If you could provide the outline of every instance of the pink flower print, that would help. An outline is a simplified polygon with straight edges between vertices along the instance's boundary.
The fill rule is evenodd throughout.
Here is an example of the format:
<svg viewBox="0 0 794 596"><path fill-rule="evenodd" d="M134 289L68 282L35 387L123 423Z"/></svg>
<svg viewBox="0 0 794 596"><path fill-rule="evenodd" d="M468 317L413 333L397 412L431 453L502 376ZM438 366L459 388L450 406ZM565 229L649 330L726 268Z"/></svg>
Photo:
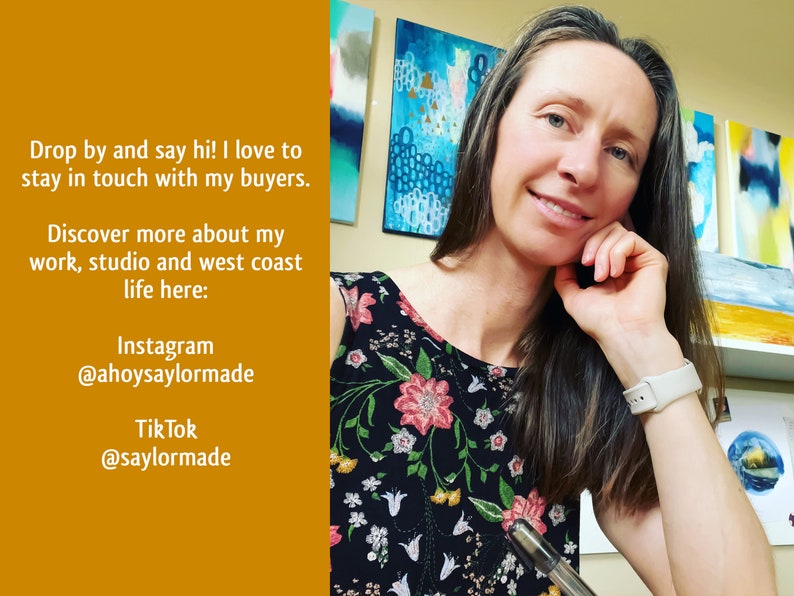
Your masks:
<svg viewBox="0 0 794 596"><path fill-rule="evenodd" d="M560 523L564 522L566 519L564 506L560 504L553 504L549 511L548 516L554 526L556 526Z"/></svg>
<svg viewBox="0 0 794 596"><path fill-rule="evenodd" d="M475 415L474 419L474 423L484 429L494 421L494 418L490 410L491 409L477 409Z"/></svg>
<svg viewBox="0 0 794 596"><path fill-rule="evenodd" d="M399 433L393 434L391 438L393 445L394 453L411 453L416 440L416 437L409 432L406 428L401 428Z"/></svg>
<svg viewBox="0 0 794 596"><path fill-rule="evenodd" d="M448 407L455 401L447 393L450 387L446 381L436 381L435 377L425 380L419 373L414 373L409 381L405 382L400 385L401 396L395 400L394 405L397 410L404 413L399 424L413 424L424 436L431 426L447 429L451 428L452 416Z"/></svg>
<svg viewBox="0 0 794 596"><path fill-rule="evenodd" d="M502 527L505 533L516 519L526 519L539 533L544 534L547 530L547 526L540 520L545 510L545 498L539 496L537 489L532 489L527 498L516 495L514 497L511 509L502 511L503 520Z"/></svg>
<svg viewBox="0 0 794 596"><path fill-rule="evenodd" d="M490 448L495 451L503 451L507 441L507 437L501 430L496 433L490 436Z"/></svg>
<svg viewBox="0 0 794 596"><path fill-rule="evenodd" d="M360 348L356 350L350 351L347 355L345 363L348 365L351 365L355 368L359 368L363 363L367 361L367 357Z"/></svg>
<svg viewBox="0 0 794 596"><path fill-rule="evenodd" d="M400 299L397 304L401 309L403 313L409 317L416 325L422 328L432 337L439 342L443 341L443 338L433 331L424 320L407 300L401 291L399 295Z"/></svg>
<svg viewBox="0 0 794 596"><path fill-rule="evenodd" d="M338 543L342 540L342 536L337 532L340 526L336 525L330 525L330 545L331 547ZM332 572L332 566L331 569Z"/></svg>
<svg viewBox="0 0 794 596"><path fill-rule="evenodd" d="M515 478L515 477L523 474L524 460L515 454L508 464L508 466L511 476Z"/></svg>
<svg viewBox="0 0 794 596"><path fill-rule="evenodd" d="M333 546L337 544L342 540L342 536L337 532L340 526L336 525L330 525L330 546Z"/></svg>
<svg viewBox="0 0 794 596"><path fill-rule="evenodd" d="M356 331L361 323L369 324L372 323L372 315L367 307L375 303L371 293L363 293L359 299L357 286L353 286L350 290L340 287L342 293L345 301L347 315L350 319L353 329Z"/></svg>
<svg viewBox="0 0 794 596"><path fill-rule="evenodd" d="M489 365L488 368L489 371L492 376L501 378L506 376L507 370L503 367L499 366Z"/></svg>

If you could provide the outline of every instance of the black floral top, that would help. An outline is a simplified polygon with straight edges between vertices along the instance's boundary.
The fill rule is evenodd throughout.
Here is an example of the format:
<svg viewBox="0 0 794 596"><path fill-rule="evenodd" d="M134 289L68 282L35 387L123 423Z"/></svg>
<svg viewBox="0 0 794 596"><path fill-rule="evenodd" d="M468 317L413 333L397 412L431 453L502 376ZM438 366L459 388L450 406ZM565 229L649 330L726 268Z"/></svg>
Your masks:
<svg viewBox="0 0 794 596"><path fill-rule="evenodd" d="M514 519L522 517L530 521L574 567L578 568L579 501L549 505L523 472L523 461L511 452L509 417L512 407L504 400L516 370L487 364L459 351L430 329L387 275L377 272L362 274L332 274L346 303L347 319L342 341L331 369L330 490L331 594L357 595L514 594L522 595L559 594L558 588L539 572L522 567L504 534Z"/></svg>

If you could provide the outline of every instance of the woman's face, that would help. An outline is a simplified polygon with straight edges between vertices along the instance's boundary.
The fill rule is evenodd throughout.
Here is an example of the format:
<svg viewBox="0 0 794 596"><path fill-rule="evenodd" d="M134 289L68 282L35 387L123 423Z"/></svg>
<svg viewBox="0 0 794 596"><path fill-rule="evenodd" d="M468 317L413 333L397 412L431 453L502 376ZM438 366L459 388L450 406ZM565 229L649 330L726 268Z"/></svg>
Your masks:
<svg viewBox="0 0 794 596"><path fill-rule="evenodd" d="M576 40L553 43L536 54L499 124L491 182L492 206L495 224L491 232L512 251L538 265L553 266L579 260L586 240L599 229L624 217L635 193L657 123L657 112L653 89L639 66L621 51L602 43Z"/></svg>

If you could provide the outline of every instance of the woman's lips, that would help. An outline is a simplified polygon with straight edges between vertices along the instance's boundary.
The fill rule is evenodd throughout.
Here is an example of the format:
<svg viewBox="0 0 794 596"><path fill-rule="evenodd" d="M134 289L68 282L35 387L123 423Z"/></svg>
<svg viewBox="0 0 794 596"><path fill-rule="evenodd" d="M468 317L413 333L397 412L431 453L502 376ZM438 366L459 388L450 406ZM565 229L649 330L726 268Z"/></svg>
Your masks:
<svg viewBox="0 0 794 596"><path fill-rule="evenodd" d="M587 220L591 219L577 210L575 212L573 206L563 202L559 202L537 194L530 191L531 194L546 208L556 214L563 216L572 220Z"/></svg>

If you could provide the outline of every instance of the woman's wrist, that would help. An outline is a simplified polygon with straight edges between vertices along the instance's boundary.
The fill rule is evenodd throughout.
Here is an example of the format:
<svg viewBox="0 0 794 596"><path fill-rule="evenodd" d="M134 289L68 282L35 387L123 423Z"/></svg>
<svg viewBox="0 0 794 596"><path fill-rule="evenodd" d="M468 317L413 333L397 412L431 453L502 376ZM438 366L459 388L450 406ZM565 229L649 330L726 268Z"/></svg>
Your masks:
<svg viewBox="0 0 794 596"><path fill-rule="evenodd" d="M660 375L683 366L685 357L676 339L664 328L656 330L647 330L641 333L631 333L617 334L608 341L601 343L601 347L619 379L625 388L634 387L643 377Z"/></svg>

